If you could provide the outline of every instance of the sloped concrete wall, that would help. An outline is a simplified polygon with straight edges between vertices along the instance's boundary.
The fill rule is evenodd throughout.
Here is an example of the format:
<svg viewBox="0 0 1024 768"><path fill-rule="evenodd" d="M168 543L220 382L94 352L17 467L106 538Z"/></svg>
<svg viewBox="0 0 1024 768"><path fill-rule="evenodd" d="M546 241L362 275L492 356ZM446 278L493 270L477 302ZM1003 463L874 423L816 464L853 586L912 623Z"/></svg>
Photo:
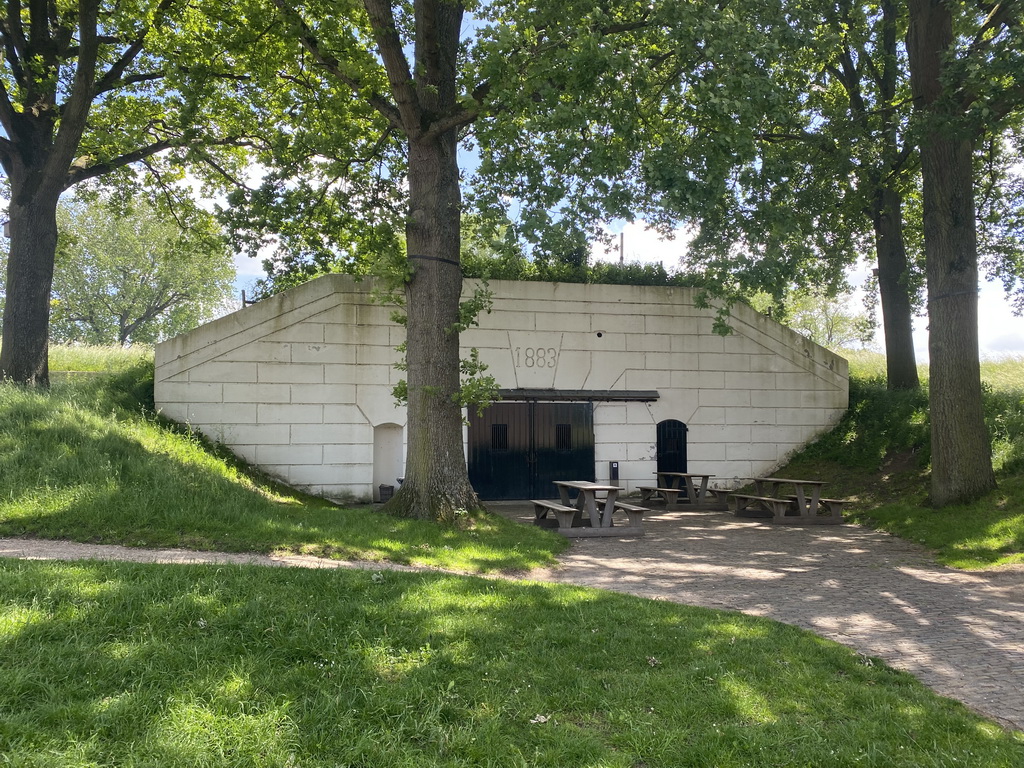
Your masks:
<svg viewBox="0 0 1024 768"><path fill-rule="evenodd" d="M465 350L475 346L503 388L554 388L566 390L658 390L656 402L595 402L596 477L608 479L608 461L620 461L620 483L632 488L652 482L656 456L656 423L669 418L687 424L689 471L715 473L718 486L735 486L741 479L764 473L838 420L848 403L848 370L846 361L744 306L733 308L731 336L713 334L714 311L695 308L693 289L494 281L495 308L462 338ZM193 427L293 486L337 500L369 500L374 495L374 429L382 425L406 425L405 411L395 407L390 390L403 375L393 367L405 330L389 321L390 309L370 302L370 282L333 274L242 310L157 346L156 400L166 415Z"/></svg>

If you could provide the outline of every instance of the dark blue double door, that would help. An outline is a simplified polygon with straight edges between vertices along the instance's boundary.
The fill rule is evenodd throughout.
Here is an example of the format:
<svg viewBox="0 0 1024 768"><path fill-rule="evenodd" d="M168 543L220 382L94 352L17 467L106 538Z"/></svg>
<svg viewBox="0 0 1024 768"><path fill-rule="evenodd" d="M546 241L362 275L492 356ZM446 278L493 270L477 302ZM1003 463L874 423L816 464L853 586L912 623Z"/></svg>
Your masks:
<svg viewBox="0 0 1024 768"><path fill-rule="evenodd" d="M469 450L468 465L470 481L480 498L486 500L544 498L555 498L559 495L552 480L595 480L593 413L593 403L568 403L502 402L490 406L479 417L471 409L468 439Z"/></svg>

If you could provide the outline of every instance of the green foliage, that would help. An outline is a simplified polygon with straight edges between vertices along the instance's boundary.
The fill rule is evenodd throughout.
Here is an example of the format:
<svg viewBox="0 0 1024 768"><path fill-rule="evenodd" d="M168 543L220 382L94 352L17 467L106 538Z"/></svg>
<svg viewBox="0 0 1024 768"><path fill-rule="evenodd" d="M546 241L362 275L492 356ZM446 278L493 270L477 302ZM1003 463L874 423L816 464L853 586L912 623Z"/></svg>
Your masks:
<svg viewBox="0 0 1024 768"><path fill-rule="evenodd" d="M928 400L926 391L888 391L883 379L865 380L850 376L850 407L835 428L806 449L804 455L809 458L827 458L859 469L879 469L887 457L898 453L911 452L919 466L926 467L928 462L929 437Z"/></svg>
<svg viewBox="0 0 1024 768"><path fill-rule="evenodd" d="M461 407L475 409L478 416L482 415L484 409L493 402L499 399L499 386L497 380L491 375L484 375L488 367L480 360L478 349L472 348L468 359L464 358L460 362L461 384L457 401Z"/></svg>
<svg viewBox="0 0 1024 768"><path fill-rule="evenodd" d="M302 553L342 559L390 560L471 571L516 570L551 564L553 555L567 545L562 537L483 513L470 516L459 525L442 527L430 522L394 519L364 506L344 508L296 494L254 473L227 453L211 447L194 434L165 422L153 413L153 368L151 358L111 375L55 377L50 392L33 391L11 384L0 385L0 477L4 477L0 499L0 536L33 536L156 547L181 546L210 550Z"/></svg>
<svg viewBox="0 0 1024 768"><path fill-rule="evenodd" d="M509 280L630 285L684 286L689 287L704 285L700 277L677 272L669 272L660 264L647 264L635 262L625 264L598 262L591 264L576 265L560 261L530 260L524 257L487 257L475 255L471 259L463 259L463 272L466 277Z"/></svg>
<svg viewBox="0 0 1024 768"><path fill-rule="evenodd" d="M1024 386L1019 381L1014 389L995 390L989 383L984 386L983 399L986 425L992 438L993 448L993 464L995 469L1005 474L1024 474Z"/></svg>
<svg viewBox="0 0 1024 768"><path fill-rule="evenodd" d="M259 140L249 151L260 167L260 176L253 183L234 178L220 215L241 250L262 261L267 276L256 285L257 298L276 293L323 274L338 272L354 274L390 274L396 259L402 259L406 207L405 176L406 156L401 139L375 107L389 87L374 51L367 15L362 3L309 0L295 5L258 1L246 5L246 11L258 15L261 39L246 46L240 38L236 51L246 66L267 70L272 83L258 130ZM314 51L300 42L303 34L312 34L327 52Z"/></svg>
<svg viewBox="0 0 1024 768"><path fill-rule="evenodd" d="M230 296L234 274L231 251L210 215L193 207L178 211L177 219L141 201L122 207L112 205L108 197L67 201L57 210L60 230L51 305L51 339L60 343L82 343L92 345L151 343L188 330L213 317Z"/></svg>
<svg viewBox="0 0 1024 768"><path fill-rule="evenodd" d="M795 288L786 293L782 301L777 302L768 293L755 294L750 303L755 309L770 316L818 344L835 351L870 342L874 334L874 325L868 314L851 312L847 307L853 295L847 290L834 295L819 287Z"/></svg>
<svg viewBox="0 0 1024 768"><path fill-rule="evenodd" d="M1016 310L1024 312L1024 169L1019 162L1024 153L1024 125L1009 128L1003 135L990 136L981 143L981 149L977 154L977 169L976 202L978 210L978 233L980 266L990 277L1001 281Z"/></svg>
<svg viewBox="0 0 1024 768"><path fill-rule="evenodd" d="M477 128L482 157L477 200L483 210L503 215L511 198L524 209L517 221L518 235L542 248L547 233L572 221L571 231L591 231L596 218L640 216L666 226L679 217L698 221L703 228L688 256L688 272L708 272L707 283L723 294L761 286L773 290L797 278L832 285L841 275L841 266L856 256L849 237L839 232L843 186L849 187L847 168L836 166L832 184L801 193L807 196L785 210L771 208L759 192L784 188L792 203L808 176L808 158L822 154L805 146L776 161L759 141L765 126L789 116L788 109L807 96L792 85L805 82L815 56L793 57L799 42L795 27L818 10L741 2L713 7L664 4L641 10L627 3L593 6L540 3L525 11L512 3L490 4L487 15L495 23L483 32L479 59L492 93L505 110ZM550 60L544 72L531 73L528 61L542 55ZM827 199L829 226L811 223ZM791 129L798 133L800 117L791 117ZM761 173L759 181L744 179L746 173Z"/></svg>
<svg viewBox="0 0 1024 768"><path fill-rule="evenodd" d="M1016 768L1024 755L1024 737L978 717L957 702L936 695L907 674L797 628L759 618L574 587L383 571L264 569L242 566L148 566L102 563L43 563L8 560L0 564L0 718L5 758L14 764L48 763L74 768L99 765L372 766L456 768L469 765L508 768L743 766L883 765L893 768L943 768L956 765Z"/></svg>

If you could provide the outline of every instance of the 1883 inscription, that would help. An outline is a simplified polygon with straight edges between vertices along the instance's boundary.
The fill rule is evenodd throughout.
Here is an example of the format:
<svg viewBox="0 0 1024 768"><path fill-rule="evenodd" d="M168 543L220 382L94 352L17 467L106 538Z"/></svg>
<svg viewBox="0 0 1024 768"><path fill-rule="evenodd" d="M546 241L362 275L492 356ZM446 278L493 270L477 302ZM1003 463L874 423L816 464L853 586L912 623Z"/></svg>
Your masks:
<svg viewBox="0 0 1024 768"><path fill-rule="evenodd" d="M556 368L558 360L558 350L552 347L516 347L512 349L514 367L537 368Z"/></svg>

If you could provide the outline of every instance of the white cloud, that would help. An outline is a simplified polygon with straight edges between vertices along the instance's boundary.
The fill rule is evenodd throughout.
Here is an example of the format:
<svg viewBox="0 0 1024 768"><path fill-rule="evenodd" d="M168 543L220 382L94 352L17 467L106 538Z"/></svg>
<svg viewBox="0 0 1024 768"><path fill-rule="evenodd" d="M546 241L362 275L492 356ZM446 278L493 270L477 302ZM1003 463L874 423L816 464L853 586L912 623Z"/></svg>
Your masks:
<svg viewBox="0 0 1024 768"><path fill-rule="evenodd" d="M602 243L591 243L591 259L607 262L617 262L620 258L620 245L624 247L624 263L638 262L643 263L660 263L669 271L679 271L680 260L685 253L692 235L685 229L674 229L671 238L667 238L656 230L649 228L642 220L606 228L612 238L611 244L608 248Z"/></svg>

